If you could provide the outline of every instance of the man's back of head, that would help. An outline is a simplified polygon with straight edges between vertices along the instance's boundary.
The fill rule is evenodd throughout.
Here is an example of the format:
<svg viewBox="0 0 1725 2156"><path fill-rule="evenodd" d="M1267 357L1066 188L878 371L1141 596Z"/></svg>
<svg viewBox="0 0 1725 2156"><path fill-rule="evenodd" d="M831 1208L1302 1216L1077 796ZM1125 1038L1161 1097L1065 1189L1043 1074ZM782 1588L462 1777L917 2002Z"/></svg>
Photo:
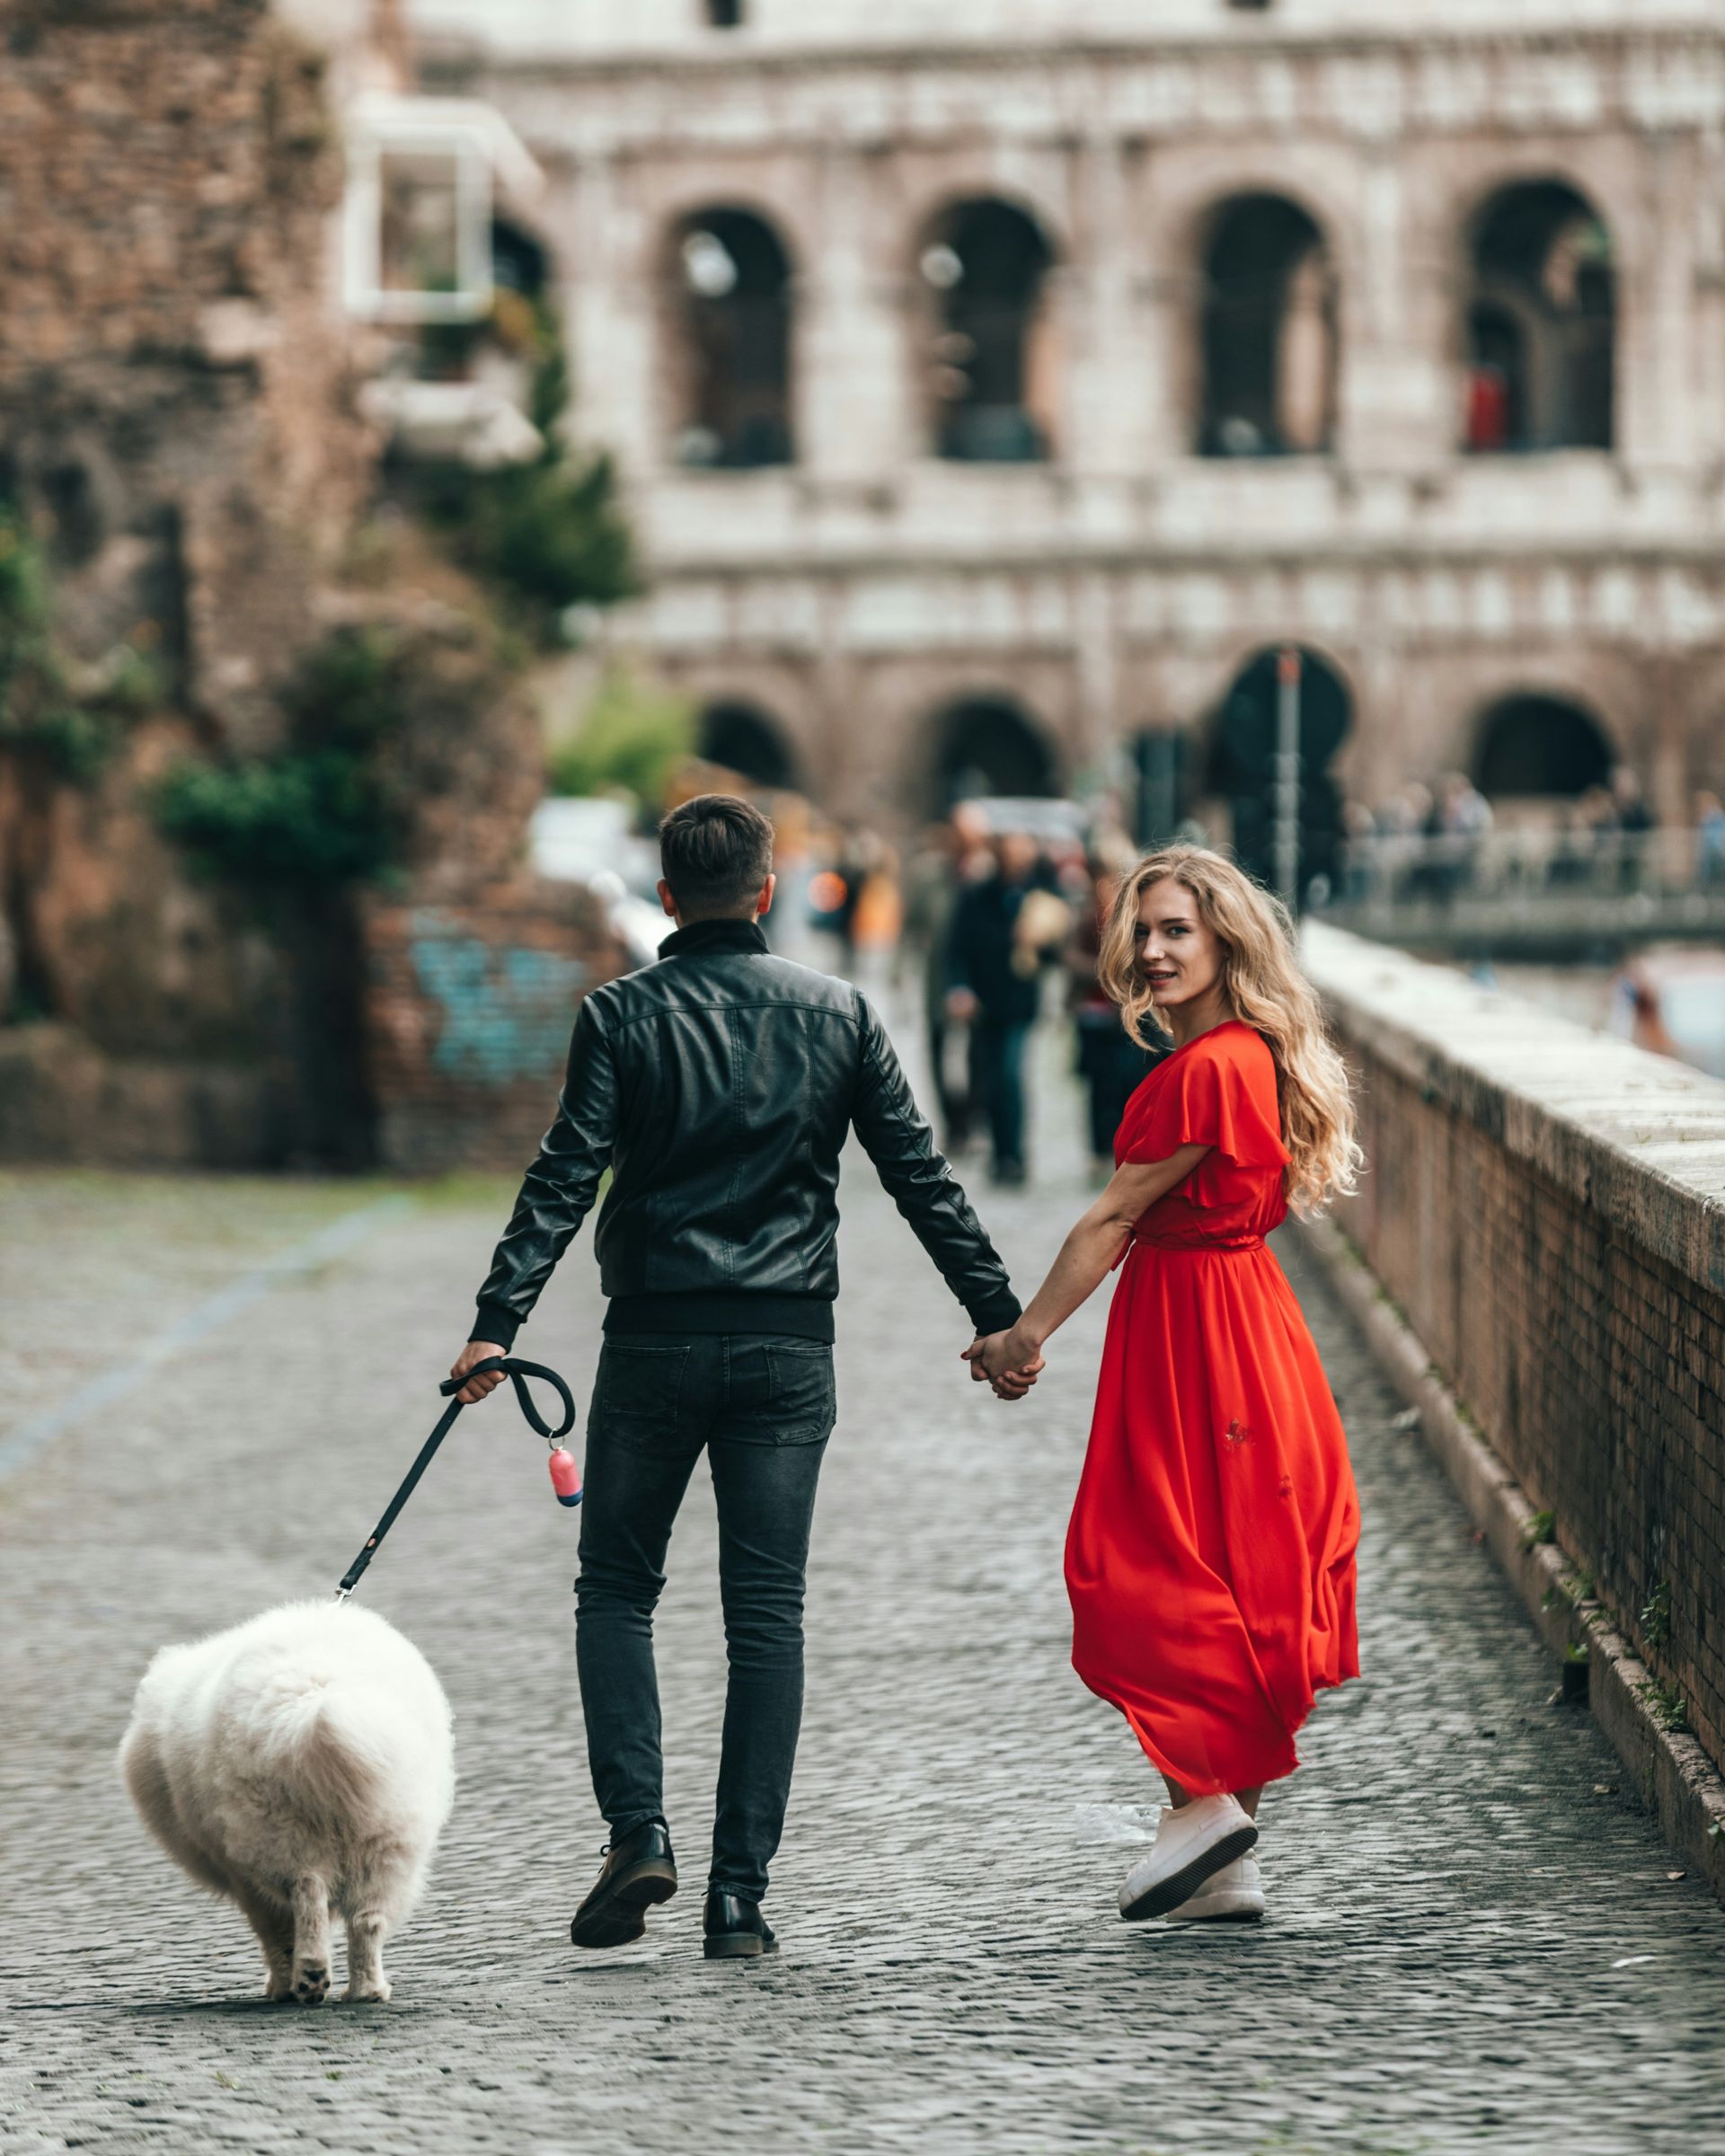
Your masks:
<svg viewBox="0 0 1725 2156"><path fill-rule="evenodd" d="M660 822L659 835L662 879L658 888L665 910L682 925L716 919L751 920L768 910L773 892L773 825L758 809L737 796L711 793L694 797L670 811Z"/></svg>

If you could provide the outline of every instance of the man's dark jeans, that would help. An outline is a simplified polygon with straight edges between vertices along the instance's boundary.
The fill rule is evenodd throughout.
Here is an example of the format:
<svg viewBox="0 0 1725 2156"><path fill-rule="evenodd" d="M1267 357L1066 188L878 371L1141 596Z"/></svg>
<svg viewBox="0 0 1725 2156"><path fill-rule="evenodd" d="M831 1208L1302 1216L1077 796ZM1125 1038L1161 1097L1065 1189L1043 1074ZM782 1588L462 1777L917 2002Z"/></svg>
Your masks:
<svg viewBox="0 0 1725 2156"><path fill-rule="evenodd" d="M1023 1065L1031 1027L1029 1023L1002 1022L984 1013L974 1031L973 1068L980 1098L989 1121L995 1171L1010 1174L1022 1170L1024 1162L1025 1091Z"/></svg>
<svg viewBox="0 0 1725 2156"><path fill-rule="evenodd" d="M759 1901L781 1836L803 1706L803 1581L819 1467L836 1416L832 1348L814 1340L774 1336L610 1335L604 1345L588 1431L577 1596L578 1664L595 1792L615 1840L663 1812L660 1711L652 1647L652 1621L671 1528L698 1455L707 1449L718 1503L720 1576L730 1669L709 1889Z"/></svg>

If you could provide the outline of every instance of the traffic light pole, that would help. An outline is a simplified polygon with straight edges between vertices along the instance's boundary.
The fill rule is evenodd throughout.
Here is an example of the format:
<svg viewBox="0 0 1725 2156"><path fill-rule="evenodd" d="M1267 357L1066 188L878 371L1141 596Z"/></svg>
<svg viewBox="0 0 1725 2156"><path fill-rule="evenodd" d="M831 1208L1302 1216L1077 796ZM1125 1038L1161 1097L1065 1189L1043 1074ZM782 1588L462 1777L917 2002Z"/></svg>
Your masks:
<svg viewBox="0 0 1725 2156"><path fill-rule="evenodd" d="M1274 781L1274 862L1276 887L1292 913L1297 911L1299 870L1301 653L1290 645L1280 649L1278 658L1278 740Z"/></svg>

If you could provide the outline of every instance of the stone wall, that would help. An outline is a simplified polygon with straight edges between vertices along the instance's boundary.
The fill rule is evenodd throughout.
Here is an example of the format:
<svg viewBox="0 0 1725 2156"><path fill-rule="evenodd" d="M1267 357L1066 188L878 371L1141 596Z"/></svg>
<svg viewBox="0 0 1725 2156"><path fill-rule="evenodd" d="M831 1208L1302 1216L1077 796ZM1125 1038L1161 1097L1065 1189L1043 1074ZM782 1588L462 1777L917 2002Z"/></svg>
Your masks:
<svg viewBox="0 0 1725 2156"><path fill-rule="evenodd" d="M411 526L359 561L349 543L374 499L379 445L356 411L365 348L341 306L332 243L341 186L341 79L364 68L367 11L264 0L116 0L97 9L8 8L0 116L0 492L44 561L56 668L88 696L124 661L147 660L151 687L114 720L101 766L75 771L24 731L0 735L0 1152L7 1158L177 1166L519 1164L545 1125L577 994L614 963L604 928L579 895L512 886L543 782L543 739L486 598ZM287 691L313 649L341 632L377 635L393 653L395 714L374 756L395 825L396 914L314 874L207 875L156 830L151 794L179 759L299 754ZM385 986L374 1007L367 966L374 926ZM308 44L292 22L312 20L325 45Z"/></svg>
<svg viewBox="0 0 1725 2156"><path fill-rule="evenodd" d="M577 1006L587 990L622 970L625 961L597 906L579 887L525 883L482 892L464 904L374 905L367 912L367 1027L380 1163L404 1173L435 1173L460 1167L518 1173L529 1162L554 1112Z"/></svg>
<svg viewBox="0 0 1725 2156"><path fill-rule="evenodd" d="M128 0L100 10L12 10L0 103L0 492L13 496L51 554L58 636L75 658L93 663L127 641L161 667L166 692L232 741L264 746L278 718L272 693L310 636L316 575L338 550L371 485L374 444L356 412L352 333L332 304L331 216L341 188L339 137L325 95L326 57L298 41L263 0Z"/></svg>
<svg viewBox="0 0 1725 2156"><path fill-rule="evenodd" d="M1557 1585L1624 1637L1646 1674L1637 1681L1653 1720L1670 1727L1679 1716L1716 1767L1725 1767L1725 1084L1392 951L1315 925L1306 930L1307 958L1358 1078L1367 1172L1339 1223L1483 1439L1535 1509L1524 1540L1553 1539L1566 1561Z"/></svg>
<svg viewBox="0 0 1725 2156"><path fill-rule="evenodd" d="M99 9L8 9L0 124L0 492L42 558L55 665L70 696L102 699L117 678L132 684L96 768L74 769L28 732L0 739L0 1144L9 1157L239 1167L315 1156L296 1104L295 1009L303 969L256 908L232 888L199 879L154 827L149 794L170 764L187 755L269 751L282 737L281 686L318 636L323 588L373 482L374 443L356 415L351 336L332 303L330 236L341 185L340 145L325 92L329 57L300 42L265 0L119 0Z"/></svg>

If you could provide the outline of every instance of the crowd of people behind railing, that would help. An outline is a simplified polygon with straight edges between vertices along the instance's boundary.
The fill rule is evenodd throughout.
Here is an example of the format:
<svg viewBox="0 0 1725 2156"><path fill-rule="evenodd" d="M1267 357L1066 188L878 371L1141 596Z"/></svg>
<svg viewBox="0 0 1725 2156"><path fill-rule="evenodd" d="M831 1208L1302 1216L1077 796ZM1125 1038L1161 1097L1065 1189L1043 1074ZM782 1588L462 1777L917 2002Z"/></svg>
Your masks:
<svg viewBox="0 0 1725 2156"><path fill-rule="evenodd" d="M1446 773L1433 786L1410 782L1376 809L1355 800L1345 803L1333 903L1349 906L1451 904L1466 894L1725 894L1725 805L1712 791L1697 792L1688 825L1660 826L1632 767L1619 766L1606 784L1593 785L1555 817L1506 819L1464 773Z"/></svg>

